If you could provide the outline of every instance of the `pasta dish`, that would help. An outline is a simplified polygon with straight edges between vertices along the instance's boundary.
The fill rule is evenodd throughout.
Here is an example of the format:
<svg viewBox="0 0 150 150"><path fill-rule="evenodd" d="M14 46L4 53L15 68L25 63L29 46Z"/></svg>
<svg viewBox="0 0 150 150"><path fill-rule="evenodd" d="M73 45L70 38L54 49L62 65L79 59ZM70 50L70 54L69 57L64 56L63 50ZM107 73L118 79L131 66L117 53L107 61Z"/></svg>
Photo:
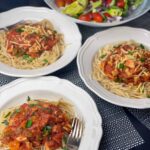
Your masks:
<svg viewBox="0 0 150 150"><path fill-rule="evenodd" d="M143 98L150 97L150 51L143 45L134 41L127 41L117 44L110 44L105 46L101 49L99 51L96 55L93 64L93 78L102 84L105 88L114 93L121 96L131 98Z"/></svg>
<svg viewBox="0 0 150 150"><path fill-rule="evenodd" d="M62 56L64 49L64 44L63 35L57 32L54 28L52 24L47 20L42 20L44 21L34 23L30 21L25 21L17 24L4 30L0 30L0 60L1 62L19 69L34 69L49 65L50 64L54 62L60 57Z"/></svg>
<svg viewBox="0 0 150 150"><path fill-rule="evenodd" d="M68 136L71 131L71 126L74 113L71 105L67 103L63 100L61 100L57 102L50 102L43 100L31 100L29 96L28 98L28 102L16 107L1 112L0 117L0 129L1 127L0 136L0 148L7 148L11 150L40 150L41 146L45 146L46 150L62 150L66 149L66 142Z"/></svg>

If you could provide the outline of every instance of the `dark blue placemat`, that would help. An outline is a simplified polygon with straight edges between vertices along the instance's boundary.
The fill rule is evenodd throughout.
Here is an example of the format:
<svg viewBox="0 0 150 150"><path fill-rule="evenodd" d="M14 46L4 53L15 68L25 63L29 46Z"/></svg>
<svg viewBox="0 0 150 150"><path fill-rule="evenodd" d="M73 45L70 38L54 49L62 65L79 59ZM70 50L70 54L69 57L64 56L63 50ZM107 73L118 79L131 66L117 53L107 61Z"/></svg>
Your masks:
<svg viewBox="0 0 150 150"><path fill-rule="evenodd" d="M105 150L120 150L125 150L135 147L144 143L143 139L141 137L133 126L128 118L125 113L123 109L123 108L116 106L106 102L98 97L89 90L84 84L79 76L77 69L76 61L75 59L72 63L63 69L51 75L54 75L64 79L66 79L72 82L78 86L82 88L88 92L93 98L96 103L103 120L103 130L104 134L101 142L100 149ZM13 80L17 79L16 78L10 77L0 74L0 86L1 86L10 82Z"/></svg>

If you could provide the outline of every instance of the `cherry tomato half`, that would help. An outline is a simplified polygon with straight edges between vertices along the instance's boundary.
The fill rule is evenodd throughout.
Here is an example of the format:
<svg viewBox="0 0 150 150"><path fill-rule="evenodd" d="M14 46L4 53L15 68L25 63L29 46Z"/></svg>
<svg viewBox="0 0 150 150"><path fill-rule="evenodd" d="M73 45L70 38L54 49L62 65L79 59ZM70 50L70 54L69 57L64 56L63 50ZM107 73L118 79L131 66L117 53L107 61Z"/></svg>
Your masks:
<svg viewBox="0 0 150 150"><path fill-rule="evenodd" d="M96 12L92 14L93 18L94 21L97 22L103 22L103 18L100 13Z"/></svg>
<svg viewBox="0 0 150 150"><path fill-rule="evenodd" d="M80 15L79 18L80 20L87 21L91 21L92 19L92 14L91 13L87 13L87 14Z"/></svg>
<svg viewBox="0 0 150 150"><path fill-rule="evenodd" d="M109 5L112 1L113 0L106 0L106 5Z"/></svg>
<svg viewBox="0 0 150 150"><path fill-rule="evenodd" d="M124 8L125 7L125 3L124 0L118 0L117 2L117 6L121 8Z"/></svg>
<svg viewBox="0 0 150 150"><path fill-rule="evenodd" d="M112 17L109 13L105 12L103 15L107 17Z"/></svg>
<svg viewBox="0 0 150 150"><path fill-rule="evenodd" d="M59 7L64 7L66 4L65 0L55 0L56 5Z"/></svg>
<svg viewBox="0 0 150 150"><path fill-rule="evenodd" d="M65 4L69 5L70 4L75 1L73 0L65 0Z"/></svg>

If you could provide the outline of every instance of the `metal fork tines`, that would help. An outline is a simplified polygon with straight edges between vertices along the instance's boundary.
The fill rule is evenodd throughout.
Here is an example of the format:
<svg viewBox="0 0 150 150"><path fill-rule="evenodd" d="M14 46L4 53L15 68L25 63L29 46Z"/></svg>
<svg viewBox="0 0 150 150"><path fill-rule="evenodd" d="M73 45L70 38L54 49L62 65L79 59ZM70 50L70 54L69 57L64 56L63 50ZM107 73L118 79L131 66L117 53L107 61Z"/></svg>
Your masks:
<svg viewBox="0 0 150 150"><path fill-rule="evenodd" d="M20 20L22 21L19 21L13 24L0 28L0 30L6 30L10 29L19 24L22 24L28 22L24 20Z"/></svg>
<svg viewBox="0 0 150 150"><path fill-rule="evenodd" d="M67 148L70 150L77 150L79 147L81 140L83 132L83 122L78 119L79 118L74 118L72 124L72 130L70 134L69 135L67 142Z"/></svg>

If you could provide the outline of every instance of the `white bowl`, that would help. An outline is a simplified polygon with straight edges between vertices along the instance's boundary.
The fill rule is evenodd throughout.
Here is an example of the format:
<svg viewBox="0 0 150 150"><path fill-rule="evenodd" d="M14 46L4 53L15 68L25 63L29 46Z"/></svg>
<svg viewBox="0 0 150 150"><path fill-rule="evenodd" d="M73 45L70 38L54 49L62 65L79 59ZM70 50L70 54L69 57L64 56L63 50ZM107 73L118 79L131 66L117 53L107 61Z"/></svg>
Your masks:
<svg viewBox="0 0 150 150"><path fill-rule="evenodd" d="M55 72L56 71L64 67L68 64L75 58L79 48L80 48L81 44L81 35L79 30L76 24L69 21L68 19L64 18L60 15L54 11L47 8L33 7L20 7L1 13L0 14L0 28L2 28L16 23L23 20L27 20L40 21L44 19L47 19L52 22L57 31L63 34L64 34L64 38L66 46L63 56L57 60L57 61L50 65L49 66L37 69L29 70L17 69L13 67L7 65L3 63L0 63L0 73L11 76L20 77L33 77L40 76Z"/></svg>
<svg viewBox="0 0 150 150"><path fill-rule="evenodd" d="M84 129L82 139L79 148L79 150L98 150L99 145L102 135L102 120L98 112L96 105L93 100L85 91L66 80L63 80L56 77L41 77L43 78L25 79L19 79L10 83L7 85L0 88L0 108L1 112L2 110L26 102L27 96L29 96L34 99L43 99L43 98L51 101L52 100L59 100L60 98L64 98L74 106L75 110L79 117L83 118L85 124L84 125Z"/></svg>
<svg viewBox="0 0 150 150"><path fill-rule="evenodd" d="M84 21L77 19L74 18L64 14L62 14L61 9L59 9L56 5L54 1L56 0L44 0L46 4L50 7L55 10L63 16L68 18L69 19L74 22L88 26L95 27L104 27L115 26L117 25L126 23L139 17L143 15L149 10L150 10L150 0L144 0L143 4L138 8L132 12L132 14L124 18L125 19L121 21L117 21L110 23L100 23L90 22Z"/></svg>
<svg viewBox="0 0 150 150"><path fill-rule="evenodd" d="M150 32L146 30L142 29L135 28L129 27L116 27L97 33L88 39L87 40L84 44L79 51L77 58L78 69L79 71L80 76L88 88L100 97L107 101L116 105L127 107L136 108L150 108L150 99L146 98L140 99L132 99L119 96L110 92L97 82L98 81L93 80L91 75L92 73L92 67L93 59L98 50L105 45L121 41L130 40L134 40L147 46L150 48Z"/></svg>

